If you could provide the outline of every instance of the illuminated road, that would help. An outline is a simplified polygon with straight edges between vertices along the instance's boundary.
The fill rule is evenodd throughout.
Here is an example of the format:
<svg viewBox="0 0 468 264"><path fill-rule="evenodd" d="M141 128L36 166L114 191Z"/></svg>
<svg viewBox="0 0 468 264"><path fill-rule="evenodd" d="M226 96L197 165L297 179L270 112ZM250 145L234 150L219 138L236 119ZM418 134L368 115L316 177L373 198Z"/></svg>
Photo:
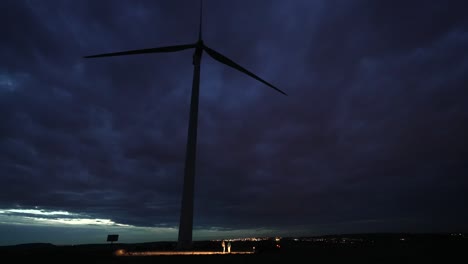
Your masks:
<svg viewBox="0 0 468 264"><path fill-rule="evenodd" d="M123 250L117 250L116 253L117 256L147 256L168 255L223 255L244 254L251 254L255 253L251 251L239 251L227 253L228 252L225 253L217 251L158 251L136 252L126 252Z"/></svg>

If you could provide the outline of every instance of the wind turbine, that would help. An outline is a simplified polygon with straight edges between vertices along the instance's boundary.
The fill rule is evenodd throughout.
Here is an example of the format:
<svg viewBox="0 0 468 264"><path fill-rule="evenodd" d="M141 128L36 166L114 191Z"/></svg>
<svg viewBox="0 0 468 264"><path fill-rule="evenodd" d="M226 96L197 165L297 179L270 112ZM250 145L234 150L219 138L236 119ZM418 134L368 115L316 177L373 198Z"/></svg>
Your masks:
<svg viewBox="0 0 468 264"><path fill-rule="evenodd" d="M199 29L198 39L196 43L152 48L109 53L85 56L84 58L92 58L116 56L131 55L151 53L160 53L175 52L190 49L195 49L193 56L193 63L194 67L191 97L188 131L188 136L186 148L183 189L179 227L178 240L177 248L180 250L188 250L192 248L193 213L194 195L194 182L196 154L197 129L198 115L200 71L201 61L203 50L214 59L243 73L248 75L257 80L272 88L283 95L287 94L261 78L241 66L227 57L205 45L202 39L202 0L200 0L200 6Z"/></svg>

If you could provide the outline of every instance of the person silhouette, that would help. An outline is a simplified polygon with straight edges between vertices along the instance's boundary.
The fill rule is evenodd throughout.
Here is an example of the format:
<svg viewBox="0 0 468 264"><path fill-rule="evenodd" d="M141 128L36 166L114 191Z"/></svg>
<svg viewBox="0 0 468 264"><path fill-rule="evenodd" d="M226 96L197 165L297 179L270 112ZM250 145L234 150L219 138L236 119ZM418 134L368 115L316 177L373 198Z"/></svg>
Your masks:
<svg viewBox="0 0 468 264"><path fill-rule="evenodd" d="M228 251L229 254L231 251L231 242L229 241L227 245Z"/></svg>
<svg viewBox="0 0 468 264"><path fill-rule="evenodd" d="M222 242L223 253L225 253L226 245L224 239Z"/></svg>

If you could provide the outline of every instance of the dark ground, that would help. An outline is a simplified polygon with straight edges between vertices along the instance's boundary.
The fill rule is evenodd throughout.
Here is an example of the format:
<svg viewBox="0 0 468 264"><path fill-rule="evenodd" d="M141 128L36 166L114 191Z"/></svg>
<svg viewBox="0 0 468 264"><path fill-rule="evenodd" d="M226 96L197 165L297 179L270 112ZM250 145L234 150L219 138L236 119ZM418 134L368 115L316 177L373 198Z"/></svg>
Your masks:
<svg viewBox="0 0 468 264"><path fill-rule="evenodd" d="M0 247L1 263L81 263L85 264L94 263L175 263L193 261L204 263L288 263L293 262L314 263L468 263L468 235L424 235L394 234L374 234L372 235L349 235L291 239L293 238L282 238L280 242L269 240L255 242L251 241L232 241L232 251L252 251L255 246L255 253L247 255L237 255L233 254L215 255L151 256L116 256L115 252L120 249L130 252L147 251L171 251L175 249L176 242L163 242L132 244L100 244L65 246L57 246L50 244L28 244ZM222 251L221 243L217 241L195 241L193 251Z"/></svg>

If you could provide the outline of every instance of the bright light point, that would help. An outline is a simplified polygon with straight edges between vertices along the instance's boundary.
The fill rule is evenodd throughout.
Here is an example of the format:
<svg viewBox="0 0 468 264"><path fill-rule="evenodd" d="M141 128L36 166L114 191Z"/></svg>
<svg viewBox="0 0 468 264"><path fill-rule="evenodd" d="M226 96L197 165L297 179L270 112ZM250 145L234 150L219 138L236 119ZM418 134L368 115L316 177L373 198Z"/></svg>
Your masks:
<svg viewBox="0 0 468 264"><path fill-rule="evenodd" d="M116 257L117 256L122 256L126 254L124 253L126 253L124 249L120 249L116 251L115 252Z"/></svg>

